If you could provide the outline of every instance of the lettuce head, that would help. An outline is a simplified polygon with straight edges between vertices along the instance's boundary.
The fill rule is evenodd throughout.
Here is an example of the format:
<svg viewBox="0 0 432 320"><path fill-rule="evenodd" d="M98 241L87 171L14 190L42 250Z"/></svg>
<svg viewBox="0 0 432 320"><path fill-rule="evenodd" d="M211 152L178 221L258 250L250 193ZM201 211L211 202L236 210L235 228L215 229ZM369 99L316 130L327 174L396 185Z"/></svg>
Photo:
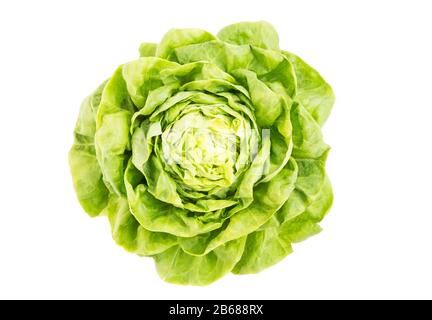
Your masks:
<svg viewBox="0 0 432 320"><path fill-rule="evenodd" d="M195 285L207 285L228 273L241 274L256 273L280 261L292 252L292 244L320 232L319 223L330 208L333 198L331 186L325 172L325 164L329 147L323 140L321 129L331 110L334 100L332 89L317 72L296 55L280 49L277 31L267 22L242 22L225 27L216 35L200 29L173 29L166 33L159 44L141 43L139 59L120 65L111 76L83 101L74 133L74 142L69 154L69 161L77 197L84 210L91 216L108 216L114 240L129 252L153 258L161 278L171 283Z"/></svg>

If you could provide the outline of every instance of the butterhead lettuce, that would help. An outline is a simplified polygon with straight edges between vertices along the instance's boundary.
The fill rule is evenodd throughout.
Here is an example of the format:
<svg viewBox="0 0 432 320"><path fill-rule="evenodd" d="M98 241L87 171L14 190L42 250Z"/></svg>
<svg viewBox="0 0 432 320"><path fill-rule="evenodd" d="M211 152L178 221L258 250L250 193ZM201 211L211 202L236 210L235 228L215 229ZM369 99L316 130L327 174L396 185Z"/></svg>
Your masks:
<svg viewBox="0 0 432 320"><path fill-rule="evenodd" d="M323 140L321 127L329 115L334 101L332 89L315 70L294 54L280 49L278 35L273 27L265 22L242 22L225 27L216 35L200 29L173 29L164 36L159 44L143 43L140 47L140 58L122 65L83 102L74 133L75 139L69 157L74 186L80 203L89 216L108 216L114 240L128 251L143 256L153 257L159 274L166 281L179 284L206 285L231 272L238 274L256 273L278 262L292 252L292 244L319 232L319 224L332 204L332 189L325 172L325 164L329 148Z"/></svg>

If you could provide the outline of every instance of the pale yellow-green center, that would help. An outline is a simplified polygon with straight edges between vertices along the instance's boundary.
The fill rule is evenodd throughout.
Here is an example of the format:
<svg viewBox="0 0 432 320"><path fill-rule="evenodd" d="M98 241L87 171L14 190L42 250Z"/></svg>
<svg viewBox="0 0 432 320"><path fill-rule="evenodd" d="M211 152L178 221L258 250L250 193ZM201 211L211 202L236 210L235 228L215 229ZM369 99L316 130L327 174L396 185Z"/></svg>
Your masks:
<svg viewBox="0 0 432 320"><path fill-rule="evenodd" d="M172 124L162 135L162 148L164 157L167 164L176 167L182 181L188 188L204 191L210 190L216 187L228 187L235 181L237 168L241 165L239 161L240 144L244 137L244 126L240 120L224 114L208 116L197 110L184 115Z"/></svg>

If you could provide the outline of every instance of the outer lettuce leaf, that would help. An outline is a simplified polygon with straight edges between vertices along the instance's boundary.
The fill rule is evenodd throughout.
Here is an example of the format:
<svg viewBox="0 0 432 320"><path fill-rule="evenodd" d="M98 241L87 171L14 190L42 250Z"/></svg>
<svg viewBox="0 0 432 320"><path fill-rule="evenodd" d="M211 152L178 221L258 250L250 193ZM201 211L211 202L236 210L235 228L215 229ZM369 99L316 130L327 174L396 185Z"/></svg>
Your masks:
<svg viewBox="0 0 432 320"><path fill-rule="evenodd" d="M279 38L277 33L273 26L265 21L259 22L243 22L230 25L226 27L219 31L218 38L229 43L240 45L251 45L259 47L266 49L275 50L279 50Z"/></svg>
<svg viewBox="0 0 432 320"><path fill-rule="evenodd" d="M244 237L239 239L227 242L205 255L201 256L195 256L187 254L178 246L172 248L160 254L155 256L156 267L161 278L169 282L178 284L207 285L220 278L232 270L235 265L240 259L244 249L245 241Z"/></svg>
<svg viewBox="0 0 432 320"><path fill-rule="evenodd" d="M281 51L293 65L294 67L297 80L297 91L296 100L305 107L321 127L328 117L331 111L335 101L335 96L331 87L321 76L318 72L297 56L291 53L285 51Z"/></svg>
<svg viewBox="0 0 432 320"><path fill-rule="evenodd" d="M122 72L127 89L126 94L128 94L136 107L141 108L143 107L150 91L161 87L163 83L159 75L161 71L166 68L178 66L177 64L160 58L152 57L144 57L128 63L124 65Z"/></svg>
<svg viewBox="0 0 432 320"><path fill-rule="evenodd" d="M236 274L240 274L257 273L275 264L280 261L292 252L291 239L288 234L284 232L280 227L271 227L263 230L256 231L248 235L244 252L240 261L237 263L232 272Z"/></svg>
<svg viewBox="0 0 432 320"><path fill-rule="evenodd" d="M130 212L127 199L113 195L111 195L109 202L103 213L108 216L112 229L113 239L120 245L128 251L144 256L154 255L163 252L176 244L177 240L175 236L165 233L155 232L151 232L142 227Z"/></svg>
<svg viewBox="0 0 432 320"><path fill-rule="evenodd" d="M187 45L200 43L205 42L216 39L214 35L206 31L198 29L173 29L168 32L165 35L162 39L156 51L156 56L166 59L172 59L173 52L176 48L181 47Z"/></svg>
<svg viewBox="0 0 432 320"><path fill-rule="evenodd" d="M321 229L318 224L325 216L328 212L333 202L333 192L328 178L326 177L320 191L313 202L311 202L304 212L292 219L287 220L281 225L282 230L281 232L289 236L289 237L293 243L302 241L315 234L321 231Z"/></svg>
<svg viewBox="0 0 432 320"><path fill-rule="evenodd" d="M69 153L69 162L73 179L73 182L78 199L84 210L91 216L98 216L108 203L109 192L103 181L103 176L96 157L96 153L94 143L94 137L96 129L96 114L99 107L101 96L105 83L104 83L93 93L83 101L74 133L75 138L74 143Z"/></svg>
<svg viewBox="0 0 432 320"><path fill-rule="evenodd" d="M140 57L150 57L155 56L157 48L157 44L155 43L142 43L139 48L139 53Z"/></svg>
<svg viewBox="0 0 432 320"><path fill-rule="evenodd" d="M119 67L112 77L107 83L103 91L96 119L95 145L97 158L103 174L106 185L112 192L120 196L125 194L124 180L124 164L128 157L128 151L130 151L130 135L129 133L130 121L134 108L126 89L126 84L122 75L122 67Z"/></svg>

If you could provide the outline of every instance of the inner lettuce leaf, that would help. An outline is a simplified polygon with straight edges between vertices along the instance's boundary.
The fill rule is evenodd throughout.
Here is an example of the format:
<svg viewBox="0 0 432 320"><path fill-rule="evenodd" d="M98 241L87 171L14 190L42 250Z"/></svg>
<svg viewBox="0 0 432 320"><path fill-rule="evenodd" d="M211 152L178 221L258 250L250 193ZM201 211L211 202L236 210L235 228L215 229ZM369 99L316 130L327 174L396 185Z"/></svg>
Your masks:
<svg viewBox="0 0 432 320"><path fill-rule="evenodd" d="M142 43L139 48L139 58L119 66L111 76L83 101L74 132L74 142L68 156L75 190L81 206L92 217L106 215L109 220L114 241L131 253L154 258L157 270L162 279L171 283L187 285L208 285L230 272L237 274L257 273L280 261L293 251L292 245L321 231L319 224L329 210L333 201L332 188L324 167L330 147L323 140L321 129L331 111L335 98L332 90L319 73L297 56L279 48L279 36L271 24L262 21L236 23L223 28L217 35L198 29L173 29L166 33L160 43Z"/></svg>

